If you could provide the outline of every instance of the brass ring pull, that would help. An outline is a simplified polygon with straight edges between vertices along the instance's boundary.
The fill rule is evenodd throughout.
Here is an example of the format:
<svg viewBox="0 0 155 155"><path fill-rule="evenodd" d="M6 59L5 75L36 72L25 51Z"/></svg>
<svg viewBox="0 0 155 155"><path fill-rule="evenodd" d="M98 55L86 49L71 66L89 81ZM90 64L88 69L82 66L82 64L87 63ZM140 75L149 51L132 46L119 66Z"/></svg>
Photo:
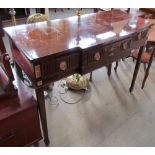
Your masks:
<svg viewBox="0 0 155 155"><path fill-rule="evenodd" d="M142 37L142 33L139 33L138 36L139 41Z"/></svg>
<svg viewBox="0 0 155 155"><path fill-rule="evenodd" d="M128 46L128 42L124 42L122 45L122 47L125 51L126 50Z"/></svg>
<svg viewBox="0 0 155 155"><path fill-rule="evenodd" d="M97 61L99 61L101 57L99 52L96 52L94 56L94 59Z"/></svg>
<svg viewBox="0 0 155 155"><path fill-rule="evenodd" d="M60 70L65 71L67 69L67 65L66 61L62 61L59 66Z"/></svg>

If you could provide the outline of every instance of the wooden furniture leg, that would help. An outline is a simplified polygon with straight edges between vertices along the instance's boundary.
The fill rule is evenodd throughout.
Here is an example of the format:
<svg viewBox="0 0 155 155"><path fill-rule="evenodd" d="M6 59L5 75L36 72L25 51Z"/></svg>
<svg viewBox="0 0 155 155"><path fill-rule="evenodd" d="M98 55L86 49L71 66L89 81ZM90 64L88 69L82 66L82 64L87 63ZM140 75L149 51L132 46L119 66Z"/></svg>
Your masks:
<svg viewBox="0 0 155 155"><path fill-rule="evenodd" d="M144 78L142 83L142 87L141 88L143 89L147 78L149 74L149 72L153 59L153 58L155 51L155 46L154 49L152 53L149 61L148 66L146 70Z"/></svg>
<svg viewBox="0 0 155 155"><path fill-rule="evenodd" d="M141 61L141 57L143 52L144 46L141 46L138 54L138 58L136 63L134 72L132 80L131 85L129 89L130 93L131 91L132 93L134 86L137 76L139 69Z"/></svg>
<svg viewBox="0 0 155 155"><path fill-rule="evenodd" d="M114 67L115 73L117 71L118 63L118 61L116 61L116 66Z"/></svg>
<svg viewBox="0 0 155 155"><path fill-rule="evenodd" d="M39 142L35 142L37 143L34 143L34 147L39 147Z"/></svg>
<svg viewBox="0 0 155 155"><path fill-rule="evenodd" d="M147 69L146 64L147 63L143 63L144 67L144 71L146 71L146 67Z"/></svg>
<svg viewBox="0 0 155 155"><path fill-rule="evenodd" d="M37 88L39 89L35 89L36 93L37 100L38 104L38 107L40 115L41 122L44 136L44 142L46 146L48 146L50 142L49 140L48 133L47 123L46 112L45 105L44 92L44 88Z"/></svg>
<svg viewBox="0 0 155 155"><path fill-rule="evenodd" d="M111 70L112 64L109 64L107 68L108 68L108 75L110 78L111 72Z"/></svg>
<svg viewBox="0 0 155 155"><path fill-rule="evenodd" d="M92 81L92 72L90 72L90 76L89 81Z"/></svg>

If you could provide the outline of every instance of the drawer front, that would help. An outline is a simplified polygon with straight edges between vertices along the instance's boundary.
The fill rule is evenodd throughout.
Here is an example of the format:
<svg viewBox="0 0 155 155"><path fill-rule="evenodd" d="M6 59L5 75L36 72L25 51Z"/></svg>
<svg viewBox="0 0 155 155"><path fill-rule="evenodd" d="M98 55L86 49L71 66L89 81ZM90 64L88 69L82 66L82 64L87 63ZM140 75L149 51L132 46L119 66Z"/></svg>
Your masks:
<svg viewBox="0 0 155 155"><path fill-rule="evenodd" d="M103 62L104 58L104 51L101 47L100 49L92 50L94 51L89 51L87 55L87 65L89 66L98 64Z"/></svg>
<svg viewBox="0 0 155 155"><path fill-rule="evenodd" d="M75 54L70 54L63 56L61 56L57 58L45 61L42 65L42 77L43 81L45 78L45 80L55 76L58 77L58 76L61 77L65 76L71 72L79 68L80 57L80 53L73 53Z"/></svg>
<svg viewBox="0 0 155 155"><path fill-rule="evenodd" d="M37 110L32 108L31 109L20 112L20 113L5 119L0 122L0 123L4 125L0 128L0 146L28 146L36 142L41 139L41 134L39 120L37 112Z"/></svg>
<svg viewBox="0 0 155 155"><path fill-rule="evenodd" d="M106 64L109 64L115 61L125 57L129 56L131 51L131 39L125 39L125 40L109 45L105 47L106 57Z"/></svg>
<svg viewBox="0 0 155 155"><path fill-rule="evenodd" d="M56 71L59 72L63 72L61 73L66 72L68 71L79 67L79 54L77 53L78 54L73 54L63 57L58 58L56 61Z"/></svg>
<svg viewBox="0 0 155 155"><path fill-rule="evenodd" d="M97 47L99 48L90 48L84 51L83 50L82 57L82 67L81 65L82 69L82 74L84 74L91 71L101 67L105 65L105 52L103 48L101 47Z"/></svg>
<svg viewBox="0 0 155 155"><path fill-rule="evenodd" d="M141 32L135 34L132 38L132 45L131 43L132 49L136 48L140 46L143 46L145 43L147 39L148 33L148 29L144 30Z"/></svg>

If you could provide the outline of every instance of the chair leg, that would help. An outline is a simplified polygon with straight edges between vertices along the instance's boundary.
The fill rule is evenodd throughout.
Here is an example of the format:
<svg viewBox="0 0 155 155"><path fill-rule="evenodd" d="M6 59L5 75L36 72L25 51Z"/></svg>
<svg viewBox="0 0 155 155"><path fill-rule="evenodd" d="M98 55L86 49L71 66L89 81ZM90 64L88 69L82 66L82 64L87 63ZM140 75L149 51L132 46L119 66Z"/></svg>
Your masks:
<svg viewBox="0 0 155 155"><path fill-rule="evenodd" d="M92 72L90 72L90 76L89 81L92 81Z"/></svg>
<svg viewBox="0 0 155 155"><path fill-rule="evenodd" d="M116 61L116 66L114 67L115 73L117 71L118 63L118 61Z"/></svg>
<svg viewBox="0 0 155 155"><path fill-rule="evenodd" d="M144 71L146 71L146 63L143 63L144 67Z"/></svg>
<svg viewBox="0 0 155 155"><path fill-rule="evenodd" d="M155 51L155 47L151 55L147 68L145 72L145 75L142 83L142 87L141 88L143 89L146 81L149 74L149 72L153 59L153 58Z"/></svg>
<svg viewBox="0 0 155 155"><path fill-rule="evenodd" d="M111 70L112 64L110 64L107 66L108 72L107 73L110 78L111 72Z"/></svg>
<svg viewBox="0 0 155 155"><path fill-rule="evenodd" d="M138 58L136 63L133 75L131 85L129 89L130 93L133 91L134 86L137 76L139 69L140 66L142 53L144 49L144 46L141 46L138 54Z"/></svg>
<svg viewBox="0 0 155 155"><path fill-rule="evenodd" d="M34 147L39 147L39 142L35 142L37 143L34 143Z"/></svg>

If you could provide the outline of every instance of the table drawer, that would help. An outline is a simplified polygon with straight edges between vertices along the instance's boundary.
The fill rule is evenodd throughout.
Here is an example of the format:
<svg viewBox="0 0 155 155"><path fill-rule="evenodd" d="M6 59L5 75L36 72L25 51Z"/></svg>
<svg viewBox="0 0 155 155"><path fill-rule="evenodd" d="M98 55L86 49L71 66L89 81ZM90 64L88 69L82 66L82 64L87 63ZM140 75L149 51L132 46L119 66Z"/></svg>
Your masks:
<svg viewBox="0 0 155 155"><path fill-rule="evenodd" d="M126 57L130 55L131 49L131 39L125 39L125 40L109 45L105 47L106 59L106 64L112 63L113 62L124 57Z"/></svg>
<svg viewBox="0 0 155 155"><path fill-rule="evenodd" d="M100 67L104 66L106 58L105 57L105 52L103 48L101 47L97 47L99 48L90 48L84 51L83 50L82 57L82 73L84 73L88 72L92 70L94 70Z"/></svg>
<svg viewBox="0 0 155 155"><path fill-rule="evenodd" d="M71 73L73 71L74 73L74 71L79 69L80 57L80 52L77 53L64 55L54 58L47 60L46 61L42 63L42 79L44 80L48 79L52 77L57 77L57 78L66 76L66 75Z"/></svg>
<svg viewBox="0 0 155 155"><path fill-rule="evenodd" d="M41 139L41 133L40 129L39 120L38 116L37 111L35 108L30 108L32 109L26 110L15 115L5 119L0 122L2 124L3 124L0 129L0 147L3 146L27 146L31 145Z"/></svg>
<svg viewBox="0 0 155 155"><path fill-rule="evenodd" d="M56 72L63 72L74 69L79 67L79 54L77 53L75 54L73 54L61 57L56 59Z"/></svg>
<svg viewBox="0 0 155 155"><path fill-rule="evenodd" d="M87 59L86 57L87 61L87 65L90 66L99 65L97 64L103 63L104 58L105 59L104 55L105 57L104 49L102 48L99 48L95 49L91 50L91 48L88 52L87 50Z"/></svg>

